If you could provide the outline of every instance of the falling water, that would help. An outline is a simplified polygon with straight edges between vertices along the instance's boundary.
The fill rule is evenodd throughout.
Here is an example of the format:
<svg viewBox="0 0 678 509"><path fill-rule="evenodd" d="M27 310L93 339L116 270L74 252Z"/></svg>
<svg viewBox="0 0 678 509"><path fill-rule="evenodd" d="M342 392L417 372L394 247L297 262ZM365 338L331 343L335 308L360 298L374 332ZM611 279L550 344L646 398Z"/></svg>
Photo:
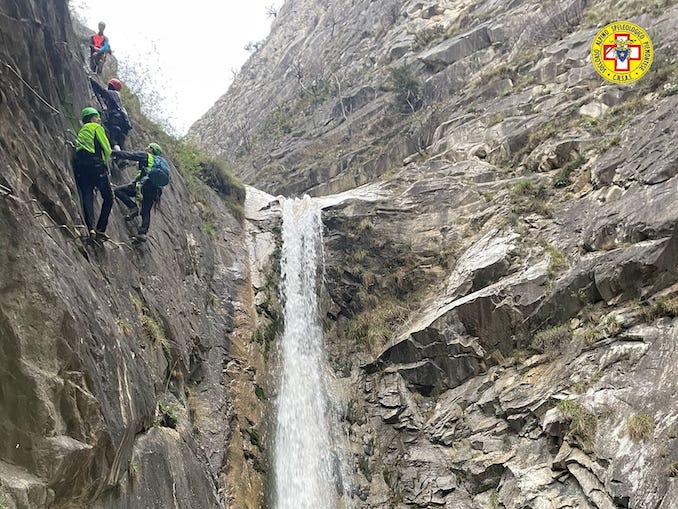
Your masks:
<svg viewBox="0 0 678 509"><path fill-rule="evenodd" d="M282 290L284 301L284 331L281 343L281 378L277 403L277 420L275 442L275 509L336 509L340 507L336 488L340 483L333 467L336 461L333 441L334 425L328 397L323 333L319 318L318 293L322 259L322 241L320 211L309 197L299 200L284 200L282 204L283 217L282 236L283 241L281 262Z"/></svg>

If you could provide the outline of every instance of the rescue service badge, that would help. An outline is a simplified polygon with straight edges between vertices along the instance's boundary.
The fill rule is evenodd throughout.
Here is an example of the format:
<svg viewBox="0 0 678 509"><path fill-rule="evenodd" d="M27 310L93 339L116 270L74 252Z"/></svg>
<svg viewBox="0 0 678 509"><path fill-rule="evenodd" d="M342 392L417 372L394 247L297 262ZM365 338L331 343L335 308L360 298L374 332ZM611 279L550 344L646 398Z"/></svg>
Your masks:
<svg viewBox="0 0 678 509"><path fill-rule="evenodd" d="M629 84L639 79L650 69L653 58L653 47L651 39L645 30L636 24L625 21L617 21L609 24L599 30L594 39L591 46L591 55L592 63L597 72L605 79L616 84Z"/></svg>

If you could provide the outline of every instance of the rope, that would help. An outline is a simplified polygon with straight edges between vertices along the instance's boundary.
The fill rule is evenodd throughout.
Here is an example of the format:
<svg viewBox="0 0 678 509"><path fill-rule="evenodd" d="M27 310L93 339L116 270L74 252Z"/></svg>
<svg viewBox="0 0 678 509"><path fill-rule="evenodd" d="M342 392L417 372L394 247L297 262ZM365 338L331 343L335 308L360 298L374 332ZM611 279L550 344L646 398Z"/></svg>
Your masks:
<svg viewBox="0 0 678 509"><path fill-rule="evenodd" d="M4 61L0 62L6 67L12 71L33 93L36 97L55 113L64 116L61 112L53 106L45 99L27 82L22 77L13 67Z"/></svg>
<svg viewBox="0 0 678 509"><path fill-rule="evenodd" d="M79 229L87 232L87 227L84 225L73 225L72 228L68 225L60 224L55 221L48 212L45 211L40 208L39 203L36 199L31 199L31 203L36 204L36 208L33 213L34 218L37 219L44 216L48 218L54 225L46 225L40 224L41 228L51 237L48 229L62 229L67 231L74 240L79 240L83 237L78 232ZM122 249L122 246L129 248L131 251L132 247L128 243L121 241L119 242L111 239L105 242L115 245L116 249Z"/></svg>

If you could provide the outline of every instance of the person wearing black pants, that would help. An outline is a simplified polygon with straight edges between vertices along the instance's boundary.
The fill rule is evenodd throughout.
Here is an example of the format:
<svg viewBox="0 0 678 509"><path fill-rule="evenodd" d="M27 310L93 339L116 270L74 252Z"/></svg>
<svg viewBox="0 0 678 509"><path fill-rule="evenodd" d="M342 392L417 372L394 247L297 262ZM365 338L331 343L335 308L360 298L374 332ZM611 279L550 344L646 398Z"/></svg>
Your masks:
<svg viewBox="0 0 678 509"><path fill-rule="evenodd" d="M159 200L162 193L162 189L153 184L147 175L153 165L154 157L159 157L163 150L157 143L150 143L145 151L132 152L122 151L112 151L113 159L124 159L138 162L138 171L133 181L128 184L116 187L114 191L115 196L119 199L130 209L124 219L131 220L140 212L138 206L134 199L140 192L141 196L141 215L142 221L137 234L133 238L138 241L145 241L150 226L152 206Z"/></svg>
<svg viewBox="0 0 678 509"><path fill-rule="evenodd" d="M113 195L108 175L107 161L111 154L110 144L102 127L99 113L95 108L87 107L82 110L81 115L83 125L78 134L76 152L73 161L73 167L76 184L80 193L84 219L90 237L100 240L110 240L105 232L113 203ZM94 229L94 192L95 188L100 191L103 201L96 227Z"/></svg>
<svg viewBox="0 0 678 509"><path fill-rule="evenodd" d="M125 216L125 220L132 220L139 212L138 206L134 200L137 193L137 187L140 187L142 199L140 214L142 221L135 238L141 241L146 240L146 235L150 227L151 211L153 206L162 194L162 190L153 185L148 179L142 184L139 182L134 182L121 186L115 188L115 196L119 199L130 209L129 213Z"/></svg>

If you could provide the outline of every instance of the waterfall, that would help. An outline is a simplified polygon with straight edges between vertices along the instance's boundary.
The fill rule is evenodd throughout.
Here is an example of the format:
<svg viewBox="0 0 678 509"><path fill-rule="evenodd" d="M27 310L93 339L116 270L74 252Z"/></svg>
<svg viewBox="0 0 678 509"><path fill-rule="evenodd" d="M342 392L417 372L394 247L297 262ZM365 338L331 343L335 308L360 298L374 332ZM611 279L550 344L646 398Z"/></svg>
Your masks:
<svg viewBox="0 0 678 509"><path fill-rule="evenodd" d="M284 306L284 330L281 342L281 377L277 401L277 416L274 453L275 509L338 509L340 503L336 487L342 483L336 467L337 455L333 438L336 434L337 425L328 395L328 373L318 301L318 288L322 273L322 227L320 210L308 196L303 199L285 200L281 203L283 219L281 269Z"/></svg>

